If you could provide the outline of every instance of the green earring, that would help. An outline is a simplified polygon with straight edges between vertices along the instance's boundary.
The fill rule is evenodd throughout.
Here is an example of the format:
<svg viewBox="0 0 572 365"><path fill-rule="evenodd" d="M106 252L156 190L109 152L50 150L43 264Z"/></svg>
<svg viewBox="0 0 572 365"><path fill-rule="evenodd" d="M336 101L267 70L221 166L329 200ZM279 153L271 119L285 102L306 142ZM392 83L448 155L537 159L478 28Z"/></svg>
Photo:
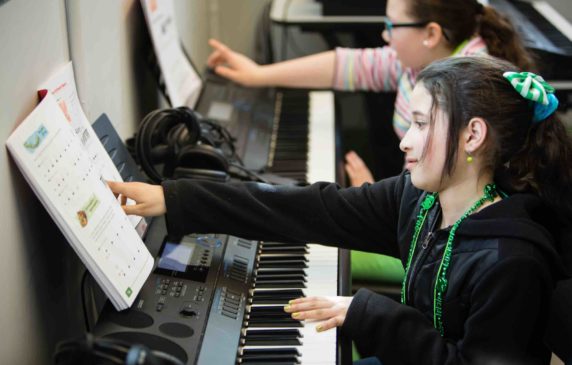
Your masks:
<svg viewBox="0 0 572 365"><path fill-rule="evenodd" d="M468 155L466 160L468 164L469 163L472 163L473 161L473 157L469 154L467 152L467 156Z"/></svg>

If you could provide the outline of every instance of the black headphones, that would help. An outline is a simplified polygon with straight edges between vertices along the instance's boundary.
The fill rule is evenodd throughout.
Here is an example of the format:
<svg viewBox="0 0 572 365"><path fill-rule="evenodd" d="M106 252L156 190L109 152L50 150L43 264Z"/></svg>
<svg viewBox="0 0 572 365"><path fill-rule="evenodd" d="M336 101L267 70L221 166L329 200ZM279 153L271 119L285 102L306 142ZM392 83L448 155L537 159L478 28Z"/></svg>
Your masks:
<svg viewBox="0 0 572 365"><path fill-rule="evenodd" d="M186 107L170 108L151 111L142 121L138 132L135 137L135 152L138 160L143 170L153 182L159 183L166 178L179 178L183 177L223 181L229 180L229 163L241 160L235 155L234 140L225 128L211 120L204 118L198 113ZM157 172L156 165L163 165L162 173Z"/></svg>
<svg viewBox="0 0 572 365"><path fill-rule="evenodd" d="M160 351L151 349L141 344L134 344L115 339L100 338L94 337L91 333L87 333L85 336L77 339L69 340L58 343L53 357L55 365L95 364L93 365L109 365L113 364L124 365L185 365L181 360L170 354Z"/></svg>

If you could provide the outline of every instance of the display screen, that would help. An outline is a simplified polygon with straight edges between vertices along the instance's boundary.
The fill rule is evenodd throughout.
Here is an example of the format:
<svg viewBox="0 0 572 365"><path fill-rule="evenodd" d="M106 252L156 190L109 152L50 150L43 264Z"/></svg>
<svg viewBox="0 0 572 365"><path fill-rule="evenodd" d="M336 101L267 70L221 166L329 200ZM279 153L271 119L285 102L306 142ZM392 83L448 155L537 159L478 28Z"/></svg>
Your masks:
<svg viewBox="0 0 572 365"><path fill-rule="evenodd" d="M177 243L165 242L162 254L159 260L158 264L158 268L167 270L171 270L181 272L185 272L190 262L194 248L194 246L189 246L182 243Z"/></svg>

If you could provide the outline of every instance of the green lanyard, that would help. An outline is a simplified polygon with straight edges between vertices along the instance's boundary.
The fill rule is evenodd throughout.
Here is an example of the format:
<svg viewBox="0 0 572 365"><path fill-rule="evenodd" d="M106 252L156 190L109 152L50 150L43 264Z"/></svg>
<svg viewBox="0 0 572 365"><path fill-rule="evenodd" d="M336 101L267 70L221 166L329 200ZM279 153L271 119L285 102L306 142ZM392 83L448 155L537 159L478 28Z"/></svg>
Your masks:
<svg viewBox="0 0 572 365"><path fill-rule="evenodd" d="M466 46L469 42L469 40L465 40L457 46L451 55L454 56L461 52Z"/></svg>
<svg viewBox="0 0 572 365"><path fill-rule="evenodd" d="M442 318L443 313L442 306L443 301L448 285L448 269L451 262L453 243L456 231L463 220L483 205L487 201L493 202L498 193L494 183L485 186L484 191L484 195L477 201L455 222L450 231L436 277L433 295L433 311L434 327L439 331L442 336L444 335L444 330ZM406 298L407 280L413 256L415 251L418 238L429 211L433 206L438 196L437 192L427 195L423 201L415 224L414 232L408 255L401 292L401 302L406 305Z"/></svg>

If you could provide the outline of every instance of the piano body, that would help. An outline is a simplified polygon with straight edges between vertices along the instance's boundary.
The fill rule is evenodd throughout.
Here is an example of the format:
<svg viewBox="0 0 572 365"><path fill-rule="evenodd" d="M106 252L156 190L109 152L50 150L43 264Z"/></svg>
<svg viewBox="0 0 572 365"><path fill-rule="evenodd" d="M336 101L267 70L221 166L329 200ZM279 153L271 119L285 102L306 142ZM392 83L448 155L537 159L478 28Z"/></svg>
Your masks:
<svg viewBox="0 0 572 365"><path fill-rule="evenodd" d="M317 333L313 324L293 320L282 308L289 300L304 295L349 295L348 255L343 250L314 244L296 245L274 242L259 242L218 234L191 235L173 239L167 237L164 219L151 220L145 242L156 259L156 266L131 309L117 313L109 303L104 306L93 332L98 336L140 344L174 355L186 364L339 364L347 362L350 351L341 351L342 344L336 331ZM237 115L228 117L227 125L237 137L238 150L247 166L306 182L337 180L336 139L333 93L327 91L311 92L300 90L257 90L254 94L264 93L269 104L248 105L250 96L236 92L231 110ZM206 89L198 108L205 115L222 112L212 110L213 106L227 110L228 95L216 98L231 91L223 86L220 90L215 87L210 95ZM108 151L113 151L113 156L127 156L115 152L125 147L109 127L101 128L96 121L94 128ZM126 176L132 175L124 161L114 161ZM233 123L246 115L250 117L246 123Z"/></svg>
<svg viewBox="0 0 572 365"><path fill-rule="evenodd" d="M519 0L489 0L490 5L508 16L515 25L527 48L535 54L540 73L548 80L556 86L557 90L572 90L572 8L566 16L554 8L549 2L542 0L525 1Z"/></svg>

